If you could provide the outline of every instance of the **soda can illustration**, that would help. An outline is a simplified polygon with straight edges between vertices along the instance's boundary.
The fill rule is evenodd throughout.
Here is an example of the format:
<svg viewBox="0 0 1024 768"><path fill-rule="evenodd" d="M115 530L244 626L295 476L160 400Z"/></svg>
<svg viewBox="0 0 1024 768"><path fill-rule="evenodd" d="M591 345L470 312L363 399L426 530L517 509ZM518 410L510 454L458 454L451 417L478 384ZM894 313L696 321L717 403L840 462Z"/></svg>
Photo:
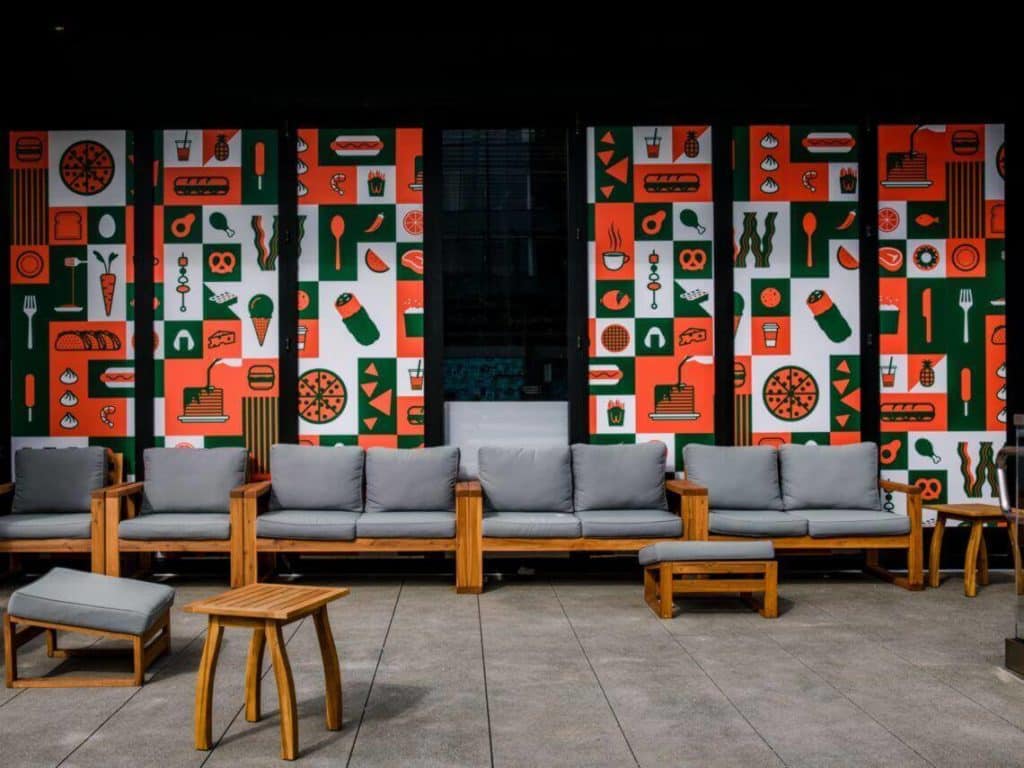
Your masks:
<svg viewBox="0 0 1024 768"><path fill-rule="evenodd" d="M380 332L373 320L354 294L346 292L341 294L335 302L335 307L345 326L350 331L357 342L365 346L372 344L380 338Z"/></svg>
<svg viewBox="0 0 1024 768"><path fill-rule="evenodd" d="M827 291L821 290L815 290L807 297L807 304L818 325L830 340L837 343L845 340L852 335L852 330L849 324L839 309L834 303Z"/></svg>

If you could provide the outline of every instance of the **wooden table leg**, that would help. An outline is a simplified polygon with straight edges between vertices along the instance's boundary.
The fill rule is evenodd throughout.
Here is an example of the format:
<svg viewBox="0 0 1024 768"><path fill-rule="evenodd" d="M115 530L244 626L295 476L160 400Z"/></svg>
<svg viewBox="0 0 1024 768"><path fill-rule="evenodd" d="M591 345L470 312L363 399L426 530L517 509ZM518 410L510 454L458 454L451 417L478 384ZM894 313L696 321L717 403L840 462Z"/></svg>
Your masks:
<svg viewBox="0 0 1024 768"><path fill-rule="evenodd" d="M936 523L933 530L930 549L928 580L928 586L932 588L937 588L940 583L940 570L942 542L946 520L945 515L940 512L937 515Z"/></svg>
<svg viewBox="0 0 1024 768"><path fill-rule="evenodd" d="M671 564L661 564L659 571L659 596L660 618L665 619L671 619L673 615L673 570Z"/></svg>
<svg viewBox="0 0 1024 768"><path fill-rule="evenodd" d="M988 558L987 547L984 534L984 527L982 524L981 530L979 550L978 569L978 585L983 586L988 586L990 582L989 577Z"/></svg>
<svg viewBox="0 0 1024 768"><path fill-rule="evenodd" d="M248 653L245 680L246 721L251 722L259 722L261 715L261 686L262 668L266 638L264 627L257 627L253 631Z"/></svg>
<svg viewBox="0 0 1024 768"><path fill-rule="evenodd" d="M272 658L278 692L281 726L281 757L287 761L296 759L298 748L298 728L294 684L280 624L269 619L265 624L266 639Z"/></svg>
<svg viewBox="0 0 1024 768"><path fill-rule="evenodd" d="M199 750L210 750L212 745L212 722L211 711L215 674L223 633L223 626L217 617L210 616L208 630L198 674L195 701L195 713L194 734L195 748Z"/></svg>
<svg viewBox="0 0 1024 768"><path fill-rule="evenodd" d="M330 626L326 605L313 614L323 665L325 678L325 696L326 726L328 730L340 730L342 723L342 692L341 677L338 656Z"/></svg>
<svg viewBox="0 0 1024 768"><path fill-rule="evenodd" d="M764 577L765 585L761 615L766 618L778 618L778 600L777 583L778 577L777 562L769 562L766 566Z"/></svg>
<svg viewBox="0 0 1024 768"><path fill-rule="evenodd" d="M964 571L964 585L965 595L969 597L975 597L977 592L977 565L982 529L982 524L979 520L971 523L971 529L966 553Z"/></svg>
<svg viewBox="0 0 1024 768"><path fill-rule="evenodd" d="M1007 523L1007 528L1014 565L1016 591L1018 595L1024 594L1024 569L1022 569L1021 554L1018 529L1015 521L1012 520Z"/></svg>

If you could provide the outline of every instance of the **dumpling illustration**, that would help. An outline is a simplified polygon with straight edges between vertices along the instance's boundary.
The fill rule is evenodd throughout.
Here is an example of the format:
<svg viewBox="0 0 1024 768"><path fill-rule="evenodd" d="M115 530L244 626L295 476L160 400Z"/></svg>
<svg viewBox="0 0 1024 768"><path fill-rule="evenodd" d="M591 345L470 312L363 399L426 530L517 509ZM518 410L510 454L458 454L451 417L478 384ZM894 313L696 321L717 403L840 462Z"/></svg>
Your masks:
<svg viewBox="0 0 1024 768"><path fill-rule="evenodd" d="M70 430L76 428L79 423L78 419L71 413L66 413L62 418L60 422L60 426L65 429Z"/></svg>
<svg viewBox="0 0 1024 768"><path fill-rule="evenodd" d="M79 402L79 400L75 394L69 390L66 390L59 399L60 404L65 407L75 407Z"/></svg>
<svg viewBox="0 0 1024 768"><path fill-rule="evenodd" d="M779 145L779 141L777 137L770 132L766 132L760 141L760 146L764 149L776 149Z"/></svg>
<svg viewBox="0 0 1024 768"><path fill-rule="evenodd" d="M777 170L780 167L778 162L770 153L763 158L760 164L760 168L764 171L769 172Z"/></svg>
<svg viewBox="0 0 1024 768"><path fill-rule="evenodd" d="M767 194L773 194L779 191L779 184L770 176L764 180L760 186L761 192Z"/></svg>
<svg viewBox="0 0 1024 768"><path fill-rule="evenodd" d="M59 380L62 384L69 385L77 383L79 379L78 375L70 368L68 366L62 373L59 378Z"/></svg>

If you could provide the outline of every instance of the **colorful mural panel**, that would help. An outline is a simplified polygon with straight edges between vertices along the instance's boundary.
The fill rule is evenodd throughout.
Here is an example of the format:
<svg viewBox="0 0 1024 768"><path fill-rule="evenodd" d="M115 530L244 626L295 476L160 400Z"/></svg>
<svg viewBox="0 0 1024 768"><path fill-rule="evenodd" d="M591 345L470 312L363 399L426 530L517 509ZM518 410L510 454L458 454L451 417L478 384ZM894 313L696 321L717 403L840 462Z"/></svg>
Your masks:
<svg viewBox="0 0 1024 768"><path fill-rule="evenodd" d="M737 445L777 445L788 443L838 444L859 441L861 428L860 369L858 151L856 130L848 127L758 125L734 130L734 202L733 209L734 265L735 411L734 440Z"/></svg>
<svg viewBox="0 0 1024 768"><path fill-rule="evenodd" d="M990 499L997 494L994 457L1005 441L1006 411L1005 153L1003 125L882 125L879 130L878 189L882 467L886 476L922 486L925 502L949 503Z"/></svg>
<svg viewBox="0 0 1024 768"><path fill-rule="evenodd" d="M274 130L182 129L156 132L157 187L155 193L154 252L156 360L155 393L155 430L158 444L200 447L246 446L250 451L257 477L268 472L269 446L277 440L278 356L278 265L279 253L277 167L277 134Z"/></svg>
<svg viewBox="0 0 1024 768"><path fill-rule="evenodd" d="M709 125L677 126L602 126L587 128L588 240L589 432L592 443L628 443L659 440L668 447L668 469L682 469L682 449L688 442L714 443L714 337L712 151Z"/></svg>
<svg viewBox="0 0 1024 768"><path fill-rule="evenodd" d="M134 399L132 135L124 131L12 131L9 149L11 206L10 279L12 453L22 447L103 445L124 454L129 475L134 472Z"/></svg>
<svg viewBox="0 0 1024 768"><path fill-rule="evenodd" d="M423 138L419 128L308 129L298 131L298 157L300 241L299 272L299 390L298 413L300 441L311 444L356 444L365 446L418 447L423 444L424 423L423 194Z"/></svg>

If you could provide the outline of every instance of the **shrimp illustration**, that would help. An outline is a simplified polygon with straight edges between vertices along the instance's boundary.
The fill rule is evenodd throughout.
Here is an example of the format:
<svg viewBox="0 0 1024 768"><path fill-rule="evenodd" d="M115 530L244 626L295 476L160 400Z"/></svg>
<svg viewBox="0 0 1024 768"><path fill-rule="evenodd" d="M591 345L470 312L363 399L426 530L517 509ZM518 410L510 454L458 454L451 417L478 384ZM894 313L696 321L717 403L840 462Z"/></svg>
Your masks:
<svg viewBox="0 0 1024 768"><path fill-rule="evenodd" d="M814 170L808 170L803 173L801 177L801 182L806 189L812 192L816 192L817 190L813 182L818 176L818 172Z"/></svg>
<svg viewBox="0 0 1024 768"><path fill-rule="evenodd" d="M341 187L346 180L346 174L339 172L331 176L329 183L331 189L340 196L344 196L344 189Z"/></svg>
<svg viewBox="0 0 1024 768"><path fill-rule="evenodd" d="M112 405L102 406L99 414L101 422L110 429L113 429L115 425L111 417L116 411L116 406Z"/></svg>

